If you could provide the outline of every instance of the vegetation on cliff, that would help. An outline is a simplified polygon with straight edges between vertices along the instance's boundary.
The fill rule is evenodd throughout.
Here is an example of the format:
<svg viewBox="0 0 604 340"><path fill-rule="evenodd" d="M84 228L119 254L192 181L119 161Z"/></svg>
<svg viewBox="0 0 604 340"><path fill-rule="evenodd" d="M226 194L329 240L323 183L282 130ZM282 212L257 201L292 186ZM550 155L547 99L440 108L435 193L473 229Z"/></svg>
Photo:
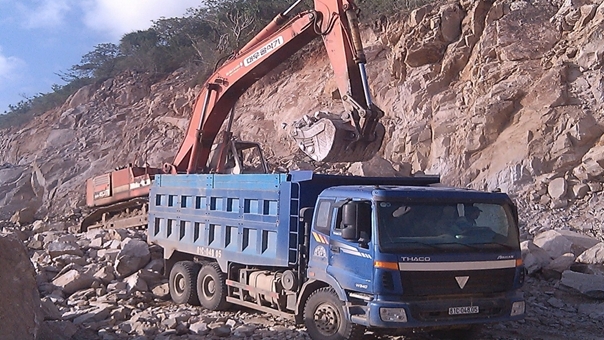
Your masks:
<svg viewBox="0 0 604 340"><path fill-rule="evenodd" d="M0 116L0 128L18 126L34 117L63 104L68 97L83 86L108 79L126 71L145 73L159 77L184 66L195 66L200 83L215 69L216 65L246 43L254 34L265 26L275 15L291 5L290 1L276 0L204 0L200 7L190 9L184 17L158 19L149 29L124 34L118 44L104 43L95 46L93 50L83 56L80 63L59 74L65 85L52 85L51 92L38 94L27 98L14 105L9 105L9 110ZM363 21L368 22L386 15L419 7L435 0L358 0L357 5L361 8ZM310 9L311 1L304 1L302 5Z"/></svg>

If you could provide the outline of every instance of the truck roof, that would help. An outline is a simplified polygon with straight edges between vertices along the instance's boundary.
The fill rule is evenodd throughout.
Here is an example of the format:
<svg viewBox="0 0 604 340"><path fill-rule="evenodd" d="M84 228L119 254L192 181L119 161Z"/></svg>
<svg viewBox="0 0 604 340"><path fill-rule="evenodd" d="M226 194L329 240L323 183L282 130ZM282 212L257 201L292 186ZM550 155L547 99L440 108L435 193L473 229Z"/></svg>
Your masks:
<svg viewBox="0 0 604 340"><path fill-rule="evenodd" d="M507 194L499 192L489 192L463 188L437 186L381 185L342 185L344 186L331 187L324 190L324 196L342 197L343 196L377 200L416 200L440 202L443 200L449 200L459 202L474 201L485 202L502 203L511 201Z"/></svg>
<svg viewBox="0 0 604 340"><path fill-rule="evenodd" d="M321 174L310 171L291 171L289 175L291 182L300 182L311 181L316 183L321 182L326 182L332 185L394 185L417 186L423 186L440 183L440 177L437 175L427 175L411 177L377 177L355 176Z"/></svg>

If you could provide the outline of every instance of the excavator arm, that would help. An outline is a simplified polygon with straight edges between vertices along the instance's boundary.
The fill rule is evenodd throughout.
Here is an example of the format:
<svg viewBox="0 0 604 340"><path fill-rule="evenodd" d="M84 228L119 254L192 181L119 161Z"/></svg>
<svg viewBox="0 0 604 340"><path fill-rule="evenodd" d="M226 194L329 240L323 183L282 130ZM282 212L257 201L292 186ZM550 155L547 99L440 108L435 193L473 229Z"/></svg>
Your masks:
<svg viewBox="0 0 604 340"><path fill-rule="evenodd" d="M341 98L346 111L339 116L324 114L318 117L306 117L292 125L291 135L301 149L310 157L319 161L358 161L370 159L378 150L384 135L384 127L378 122L384 113L373 104L369 92L365 70L365 58L359 32L357 15L358 9L351 0L314 0L314 9L291 16L290 12L303 0L298 0L289 9L280 14L245 46L212 74L205 84L195 103L187 133L172 164L164 165L163 169L130 165L90 179L87 183L87 206L96 209L82 220L81 230L100 227L120 228L140 226L147 224L146 204L151 184L156 174L165 173L236 173L249 172L242 160L245 152L259 160L258 170L264 173L268 171L258 143L233 141L231 130L235 103L250 86L314 39L321 37L327 50ZM222 133L220 143L213 145L225 120L230 116L227 127Z"/></svg>
<svg viewBox="0 0 604 340"><path fill-rule="evenodd" d="M290 17L290 13L299 1L278 16L245 46L212 74L205 84L196 101L186 136L172 164L166 166L164 170L174 173L201 173L210 171L207 167L212 147L221 127L240 96L253 84L310 42L318 37L322 38L334 71L335 79L346 110L341 116L309 119L296 124L290 133L301 149L312 158L319 161L359 161L371 158L380 147L385 132L378 119L384 114L372 101L369 92L365 70L365 57L360 37L356 5L350 0L314 0L314 9Z"/></svg>

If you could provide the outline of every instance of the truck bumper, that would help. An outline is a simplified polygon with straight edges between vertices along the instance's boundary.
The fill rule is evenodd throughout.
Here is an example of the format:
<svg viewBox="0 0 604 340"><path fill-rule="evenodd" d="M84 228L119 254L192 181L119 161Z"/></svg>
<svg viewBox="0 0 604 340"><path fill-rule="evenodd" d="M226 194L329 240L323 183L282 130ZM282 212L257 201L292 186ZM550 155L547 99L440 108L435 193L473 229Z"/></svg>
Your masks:
<svg viewBox="0 0 604 340"><path fill-rule="evenodd" d="M361 318L353 317L353 322L363 324L368 327L385 328L408 328L431 327L463 325L519 320L525 317L525 304L521 293L515 292L509 294L490 297L439 298L404 302L399 302L375 300L369 303L366 314Z"/></svg>

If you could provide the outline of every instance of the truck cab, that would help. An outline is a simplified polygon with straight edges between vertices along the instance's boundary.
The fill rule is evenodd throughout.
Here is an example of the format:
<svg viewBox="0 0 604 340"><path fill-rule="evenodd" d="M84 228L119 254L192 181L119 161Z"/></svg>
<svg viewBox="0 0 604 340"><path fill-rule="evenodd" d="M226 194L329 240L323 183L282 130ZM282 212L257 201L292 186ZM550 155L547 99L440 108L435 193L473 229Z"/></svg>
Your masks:
<svg viewBox="0 0 604 340"><path fill-rule="evenodd" d="M311 230L307 276L315 280L326 282L335 289L340 299L347 302L347 311L352 322L368 327L386 328L443 326L519 319L524 316L524 301L518 290L523 283L525 273L521 258L516 208L507 194L450 188L423 186L361 185L332 187L324 190L317 200Z"/></svg>

